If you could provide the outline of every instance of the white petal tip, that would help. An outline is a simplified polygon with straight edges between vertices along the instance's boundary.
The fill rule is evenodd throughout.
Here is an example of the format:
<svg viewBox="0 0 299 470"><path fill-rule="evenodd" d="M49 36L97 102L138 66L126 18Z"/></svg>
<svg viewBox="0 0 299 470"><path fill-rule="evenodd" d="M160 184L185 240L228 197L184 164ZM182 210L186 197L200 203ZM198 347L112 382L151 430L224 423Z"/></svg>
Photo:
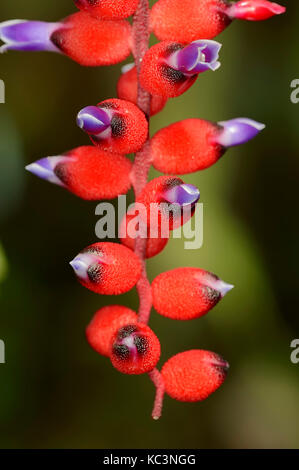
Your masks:
<svg viewBox="0 0 299 470"><path fill-rule="evenodd" d="M221 63L219 62L215 62L216 63L212 63L210 66L211 70L214 71L218 70L221 66Z"/></svg>
<svg viewBox="0 0 299 470"><path fill-rule="evenodd" d="M121 67L121 73L124 74L128 72L135 67L135 63L128 63Z"/></svg>
<svg viewBox="0 0 299 470"><path fill-rule="evenodd" d="M231 290L235 287L234 285L226 283L223 281L221 281L221 284L218 288L220 292L222 297L223 297Z"/></svg>

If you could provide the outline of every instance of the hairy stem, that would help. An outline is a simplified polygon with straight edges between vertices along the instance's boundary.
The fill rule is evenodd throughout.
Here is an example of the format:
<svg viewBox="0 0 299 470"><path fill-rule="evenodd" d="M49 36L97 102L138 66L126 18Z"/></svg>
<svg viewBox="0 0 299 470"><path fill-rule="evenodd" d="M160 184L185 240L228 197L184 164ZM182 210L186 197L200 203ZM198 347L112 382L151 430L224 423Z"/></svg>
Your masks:
<svg viewBox="0 0 299 470"><path fill-rule="evenodd" d="M140 0L139 4L134 16L133 23L133 50L137 71L137 75L139 76L141 64L143 57L147 51L149 47L149 39L150 35L149 28L149 4L148 0ZM143 89L140 84L138 79L138 105L143 111L149 119L150 109L150 103L151 99L150 94Z"/></svg>
<svg viewBox="0 0 299 470"><path fill-rule="evenodd" d="M149 376L154 384L156 388L156 395L153 409L152 414L152 418L156 420L158 420L161 416L162 412L163 402L165 390L164 382L161 374L158 369L153 369L149 374Z"/></svg>
<svg viewBox="0 0 299 470"><path fill-rule="evenodd" d="M139 78L141 63L144 55L148 49L150 33L149 30L149 4L148 0L140 0L139 4L134 16L133 25L133 48L138 79L138 93L137 106L145 113L149 122L150 115L151 95L141 87ZM146 263L146 256L147 238L137 237L135 244L135 252L138 256L142 264L142 272L141 277L137 284L137 289L139 297L139 321L147 324L149 322L152 306L152 295L151 286L147 276ZM151 166L151 159L149 143L149 136L143 148L135 155L132 177L132 181L136 199L147 184L149 171ZM160 418L162 411L164 392L164 385L162 377L159 370L155 369L148 374L156 388L156 396L152 416L156 420Z"/></svg>
<svg viewBox="0 0 299 470"><path fill-rule="evenodd" d="M139 76L142 59L149 46L149 5L148 0L140 0L139 5L134 16L133 27L133 47L138 76ZM148 323L150 316L152 305L152 296L150 283L147 276L146 267L146 253L147 239L138 237L135 242L135 252L141 260L142 266L142 272L141 277L137 285L137 289L140 301L139 308L139 322ZM136 154L134 163L132 179L136 199L147 183L149 170L151 165L151 161L149 147L149 138L142 149ZM151 98L150 94L141 87L138 79L138 99L137 103L139 107L146 115L149 120Z"/></svg>

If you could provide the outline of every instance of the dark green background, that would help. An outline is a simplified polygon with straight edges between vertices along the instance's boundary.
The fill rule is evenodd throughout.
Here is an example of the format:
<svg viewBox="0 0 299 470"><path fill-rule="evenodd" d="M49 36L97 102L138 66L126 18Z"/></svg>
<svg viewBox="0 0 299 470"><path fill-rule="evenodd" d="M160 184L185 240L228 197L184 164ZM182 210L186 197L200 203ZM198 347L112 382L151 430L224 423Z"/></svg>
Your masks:
<svg viewBox="0 0 299 470"><path fill-rule="evenodd" d="M203 74L194 87L178 99L170 100L163 112L152 119L152 132L172 122L189 117L199 117L217 121L245 115L268 125L254 141L229 151L215 166L203 172L186 176L185 180L199 186L204 207L204 246L198 251L183 250L183 240L172 240L164 252L148 262L150 278L165 270L184 265L201 267L210 270L237 287L207 316L192 322L177 322L152 314L151 325L161 340L163 351L161 364L174 353L193 348L203 348L218 352L230 362L231 368L225 384L204 403L184 404L166 398L163 417L158 423L149 419L155 390L147 376L124 376L115 371L108 361L91 350L85 341L84 330L94 312L104 304L118 302L137 309L138 301L135 290L116 299L101 297L86 290L77 283L67 262L82 248L95 241L95 204L82 201L63 190L40 180L24 171L24 165L46 155L56 155L89 141L75 125L75 115L82 107L113 96L120 66L95 69L82 68L65 57L48 53L25 53L11 52L0 57L0 78L6 82L6 104L0 105L0 239L3 250L0 263L0 336L6 343L7 364L0 366L0 446L14 448L68 447L79 448L97 447L102 448L170 447L174 448L299 447L299 366L290 362L290 341L299 337L298 302L298 144L298 126L299 106L290 102L290 82L299 76L298 1L289 2L287 14L262 23L235 22L218 38L223 44L220 71ZM6 0L0 3L0 21L15 18L55 21L76 10L71 1Z"/></svg>

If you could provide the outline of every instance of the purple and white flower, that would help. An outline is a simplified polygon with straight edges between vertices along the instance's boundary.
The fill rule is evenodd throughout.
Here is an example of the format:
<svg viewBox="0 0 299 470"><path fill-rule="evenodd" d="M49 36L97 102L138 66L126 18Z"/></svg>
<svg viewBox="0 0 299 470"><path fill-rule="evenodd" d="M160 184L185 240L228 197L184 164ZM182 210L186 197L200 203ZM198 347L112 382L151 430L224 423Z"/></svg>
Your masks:
<svg viewBox="0 0 299 470"><path fill-rule="evenodd" d="M181 207L192 206L199 200L200 196L200 192L197 187L191 184L185 184L185 183L173 187L163 192L163 199L171 204L177 204L181 206Z"/></svg>
<svg viewBox="0 0 299 470"><path fill-rule="evenodd" d="M63 25L60 23L53 23L37 21L17 20L12 20L0 23L0 39L5 44L0 47L1 54L9 50L30 51L44 51L61 52L54 44L51 40L51 35Z"/></svg>
<svg viewBox="0 0 299 470"><path fill-rule="evenodd" d="M60 163L69 162L72 157L63 155L59 156L46 157L41 159L26 166L26 170L39 177L40 178L52 183L60 186L65 187L65 185L58 177L55 172L55 169Z"/></svg>
<svg viewBox="0 0 299 470"><path fill-rule="evenodd" d="M112 111L108 109L106 110L96 106L87 106L80 111L77 116L77 125L84 131L88 134L96 136L100 134L104 137L103 133L108 129L110 130L111 122L113 115Z"/></svg>
<svg viewBox="0 0 299 470"><path fill-rule="evenodd" d="M176 51L169 56L167 60L168 65L175 69L180 71L185 74L190 75L201 73L208 70L216 71L221 65L218 60L219 56L219 52L222 46L220 43L210 40L197 40L180 50Z"/></svg>
<svg viewBox="0 0 299 470"><path fill-rule="evenodd" d="M239 145L247 142L255 137L259 132L265 128L265 124L263 124L248 118L236 118L232 120L217 122L221 129L217 135L214 140L220 145L226 148Z"/></svg>

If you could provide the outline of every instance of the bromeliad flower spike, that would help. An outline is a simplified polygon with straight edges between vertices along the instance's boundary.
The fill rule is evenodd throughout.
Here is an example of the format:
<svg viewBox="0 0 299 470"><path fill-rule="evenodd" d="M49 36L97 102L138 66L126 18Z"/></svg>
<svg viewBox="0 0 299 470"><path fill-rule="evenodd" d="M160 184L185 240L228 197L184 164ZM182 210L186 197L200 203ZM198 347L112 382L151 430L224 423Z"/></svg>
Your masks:
<svg viewBox="0 0 299 470"><path fill-rule="evenodd" d="M147 276L146 260L162 251L168 242L169 234L163 237L160 230L166 221L169 231L185 223L193 215L200 196L199 189L176 176L202 170L211 166L232 146L244 144L255 136L266 126L249 118L235 118L214 123L197 118L183 120L166 127L149 139L149 117L162 110L168 99L181 95L190 88L201 74L215 72L220 66L219 59L221 44L213 39L235 19L254 21L264 20L284 12L285 7L265 0L242 0L235 2L224 0L158 0L150 11L148 0L75 0L77 12L60 21L49 23L39 21L13 20L0 23L1 52L12 51L48 51L63 54L84 66L101 66L117 64L133 53L134 63L125 65L117 85L118 98L108 99L98 104L83 104L77 116L77 124L89 137L92 143L55 156L42 158L26 167L28 171L87 200L111 199L127 192L132 184L135 194L134 208L129 210L121 223L120 243L97 242L80 251L70 263L80 284L99 295L116 295L124 293L136 286L140 301L138 313L123 305L111 305L97 311L86 329L87 342L99 354L109 358L113 367L125 374L148 374L157 389L152 418L157 419L161 416L164 393L176 400L191 402L204 400L218 389L225 380L229 366L227 361L215 353L198 349L181 352L172 357L158 370L161 348L158 337L148 325L153 305L159 314L176 321L195 320L211 311L233 287L215 275L198 267L181 267L157 275L151 286ZM152 164L158 170L165 174L148 182L148 174ZM146 209L136 225L134 210L141 206ZM151 30L161 42L149 48L149 39ZM152 218L150 210L153 205L157 210L157 218ZM136 152L133 164L125 155ZM128 19L133 14L132 26Z"/></svg>

